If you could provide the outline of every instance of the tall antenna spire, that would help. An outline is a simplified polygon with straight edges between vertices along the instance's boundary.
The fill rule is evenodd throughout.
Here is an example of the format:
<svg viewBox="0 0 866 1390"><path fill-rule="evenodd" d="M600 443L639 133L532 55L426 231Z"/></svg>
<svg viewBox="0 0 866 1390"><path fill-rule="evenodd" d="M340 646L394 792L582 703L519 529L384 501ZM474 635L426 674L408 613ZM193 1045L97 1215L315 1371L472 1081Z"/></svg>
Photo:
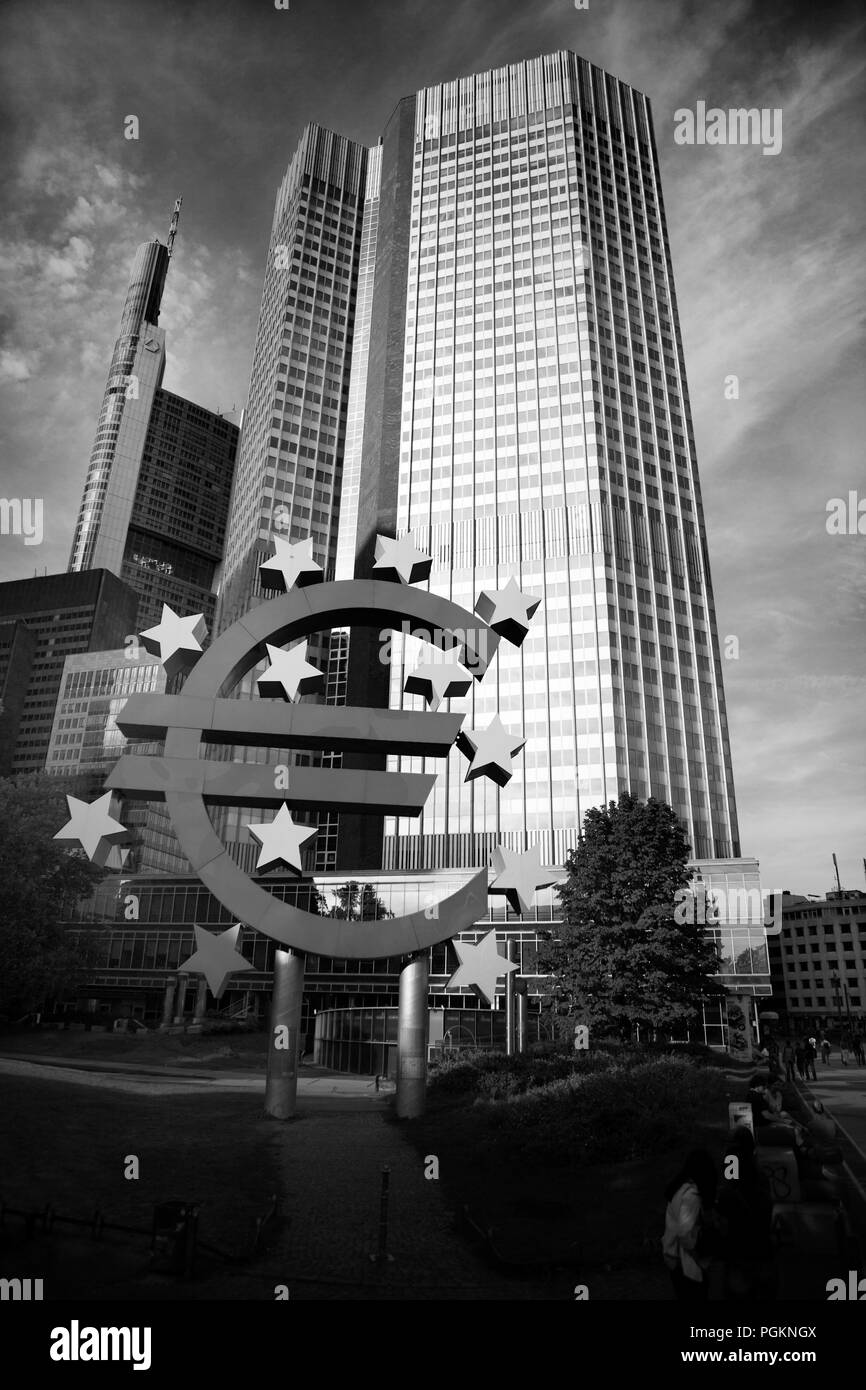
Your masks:
<svg viewBox="0 0 866 1390"><path fill-rule="evenodd" d="M168 257L171 258L173 250L173 245L177 230L182 202L182 197L179 197L175 203L170 225L167 242Z"/></svg>

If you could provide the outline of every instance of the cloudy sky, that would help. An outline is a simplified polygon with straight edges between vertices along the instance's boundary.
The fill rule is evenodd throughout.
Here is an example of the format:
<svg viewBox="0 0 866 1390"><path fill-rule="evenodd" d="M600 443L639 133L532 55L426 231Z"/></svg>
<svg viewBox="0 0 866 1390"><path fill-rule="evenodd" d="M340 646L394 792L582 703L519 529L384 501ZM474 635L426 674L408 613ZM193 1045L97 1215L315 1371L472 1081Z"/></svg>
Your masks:
<svg viewBox="0 0 866 1390"><path fill-rule="evenodd" d="M831 852L839 856L844 886L864 888L866 535L827 533L828 500L866 494L863 337L864 21L857 3L788 3L784 0L592 0L580 11L571 0L293 0L286 12L267 0L39 0L7 0L0 12L0 64L6 161L0 197L0 418L3 497L44 497L44 540L38 547L0 535L0 580L64 571L132 254L140 241L166 233L174 198L183 194L183 212L161 318L168 335L166 387L215 410L244 404L275 191L305 123L311 119L358 140L375 143L397 99L421 87L567 46L646 92L653 106L697 441L720 633L738 638L739 654L724 662L743 852L760 858L765 887L820 893L833 886ZM782 109L782 150L765 156L759 146L676 145L675 111L707 106ZM124 140L124 117L139 117L139 141ZM728 377L738 377L739 397L725 399Z"/></svg>

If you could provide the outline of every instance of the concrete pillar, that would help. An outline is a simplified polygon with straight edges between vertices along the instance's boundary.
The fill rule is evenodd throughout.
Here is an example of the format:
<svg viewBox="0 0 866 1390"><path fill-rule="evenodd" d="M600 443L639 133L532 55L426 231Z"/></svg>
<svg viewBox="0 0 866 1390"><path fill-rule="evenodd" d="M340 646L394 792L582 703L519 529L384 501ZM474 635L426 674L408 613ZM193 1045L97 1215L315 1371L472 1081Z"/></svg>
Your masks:
<svg viewBox="0 0 866 1390"><path fill-rule="evenodd" d="M304 953L279 950L275 952L273 989L269 1025L269 1044L265 1104L265 1115L285 1121L294 1117L296 1110L300 1030L305 962Z"/></svg>
<svg viewBox="0 0 866 1390"><path fill-rule="evenodd" d="M527 1049L527 1030L528 1000L525 985L516 991L516 1049L518 1054L524 1054Z"/></svg>
<svg viewBox="0 0 866 1390"><path fill-rule="evenodd" d="M516 972L509 972L506 976L505 995L506 1027L506 1053L511 1057L518 1049L516 1041L516 1015L515 994ZM510 962L517 961L517 942L510 940L506 940L506 959Z"/></svg>
<svg viewBox="0 0 866 1390"><path fill-rule="evenodd" d="M399 1118L409 1118L422 1115L426 1107L427 1045L427 1002L429 967L429 953L425 950L411 957L403 967L400 974L398 1003L396 1113Z"/></svg>
<svg viewBox="0 0 866 1390"><path fill-rule="evenodd" d="M198 979L194 1008L194 1021L197 1022L203 1020L206 1014L208 988L207 981L203 975Z"/></svg>
<svg viewBox="0 0 866 1390"><path fill-rule="evenodd" d="M177 977L177 984L174 1009L174 1021L178 1024L182 1024L184 1020L185 1003L188 980L188 976L181 972Z"/></svg>
<svg viewBox="0 0 866 1390"><path fill-rule="evenodd" d="M165 1029L171 1026L174 1014L174 999L176 987L176 978L170 977L166 982L164 999L162 1020L160 1026L160 1030Z"/></svg>

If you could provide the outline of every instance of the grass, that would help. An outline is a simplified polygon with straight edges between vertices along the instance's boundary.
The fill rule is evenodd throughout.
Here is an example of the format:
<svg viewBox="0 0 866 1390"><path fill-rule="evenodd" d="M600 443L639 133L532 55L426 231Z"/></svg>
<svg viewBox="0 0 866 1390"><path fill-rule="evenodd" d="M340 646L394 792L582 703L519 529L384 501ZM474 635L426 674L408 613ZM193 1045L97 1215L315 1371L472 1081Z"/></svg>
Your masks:
<svg viewBox="0 0 866 1390"><path fill-rule="evenodd" d="M149 1230L155 1205L167 1201L200 1201L199 1238L232 1255L248 1248L256 1217L267 1212L272 1194L280 1190L281 1127L263 1118L260 1098L237 1094L137 1096L82 1087L67 1088L63 1083L6 1076L2 1080L4 1122L0 1136L1 1195L5 1207L42 1211L49 1202L62 1215L89 1218L98 1207L106 1220ZM57 1234L22 1245L23 1222L7 1215L3 1224L3 1274L46 1278L46 1297L133 1298L245 1298L243 1272L203 1254L195 1287L182 1295L176 1277L149 1273L149 1237L106 1235L102 1244L83 1234ZM124 1178L125 1156L135 1154L139 1160L139 1180ZM268 1240L277 1232L269 1226Z"/></svg>
<svg viewBox="0 0 866 1390"><path fill-rule="evenodd" d="M468 1207L480 1226L553 1251L574 1242L576 1279L588 1284L591 1299L670 1299L669 1280L660 1258L660 1239L664 1224L664 1189L688 1149L704 1145L718 1157L728 1133L727 1101L740 1098L746 1087L738 1080L727 1080L716 1070L687 1068L699 1081L688 1085L675 1117L665 1103L671 1077L659 1074L658 1062L614 1074L604 1061L575 1088L562 1078L541 1088L498 1101L484 1100L485 1078L497 1074L496 1064L488 1060L479 1072L479 1090L474 1094L453 1077L451 1085L431 1086L427 1115L402 1124L420 1154L437 1153L445 1193L456 1212ZM641 1104L643 1090L645 1119L631 1134L612 1123L610 1106Z"/></svg>
<svg viewBox="0 0 866 1390"><path fill-rule="evenodd" d="M19 1033L0 1033L0 1053L18 1057L43 1056L69 1061L80 1060L107 1062L140 1063L144 1066L191 1066L198 1064L210 1070L251 1070L265 1072L268 1040L267 1031L208 1034L146 1032L137 1034L50 1030L46 1029Z"/></svg>

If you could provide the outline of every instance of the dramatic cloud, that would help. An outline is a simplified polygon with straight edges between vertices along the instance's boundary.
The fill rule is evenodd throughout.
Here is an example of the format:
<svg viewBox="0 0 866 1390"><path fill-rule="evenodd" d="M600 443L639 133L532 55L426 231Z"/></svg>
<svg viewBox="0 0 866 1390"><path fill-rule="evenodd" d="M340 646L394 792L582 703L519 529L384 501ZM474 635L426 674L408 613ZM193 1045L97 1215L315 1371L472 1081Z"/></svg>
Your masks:
<svg viewBox="0 0 866 1390"><path fill-rule="evenodd" d="M652 101L694 420L720 634L738 637L739 655L723 661L744 852L759 856L766 883L812 892L832 886L830 852L836 849L847 881L857 883L862 852L862 731L866 537L827 534L826 503L865 486L862 327L863 116L857 101L863 78L863 22L854 3L804 8L792 0L736 0L718 8L689 0L608 0L577 11L569 0L423 0L318 0L278 12L265 0L110 3L13 0L4 7L0 77L12 126L0 218L0 268L7 291L0 321L0 408L3 420L4 494L45 497L45 541L37 551L8 536L0 547L0 579L64 569L112 345L135 246L152 235L164 237L175 197L184 195L183 213L160 320L168 336L167 387L212 408L241 408L245 400L274 195L304 124L311 119L369 144L377 139L398 98L422 86L567 46L646 92ZM675 113L700 101L722 108L753 107L783 111L781 153L766 158L759 147L676 145ZM138 118L139 139L124 139L125 117Z"/></svg>

